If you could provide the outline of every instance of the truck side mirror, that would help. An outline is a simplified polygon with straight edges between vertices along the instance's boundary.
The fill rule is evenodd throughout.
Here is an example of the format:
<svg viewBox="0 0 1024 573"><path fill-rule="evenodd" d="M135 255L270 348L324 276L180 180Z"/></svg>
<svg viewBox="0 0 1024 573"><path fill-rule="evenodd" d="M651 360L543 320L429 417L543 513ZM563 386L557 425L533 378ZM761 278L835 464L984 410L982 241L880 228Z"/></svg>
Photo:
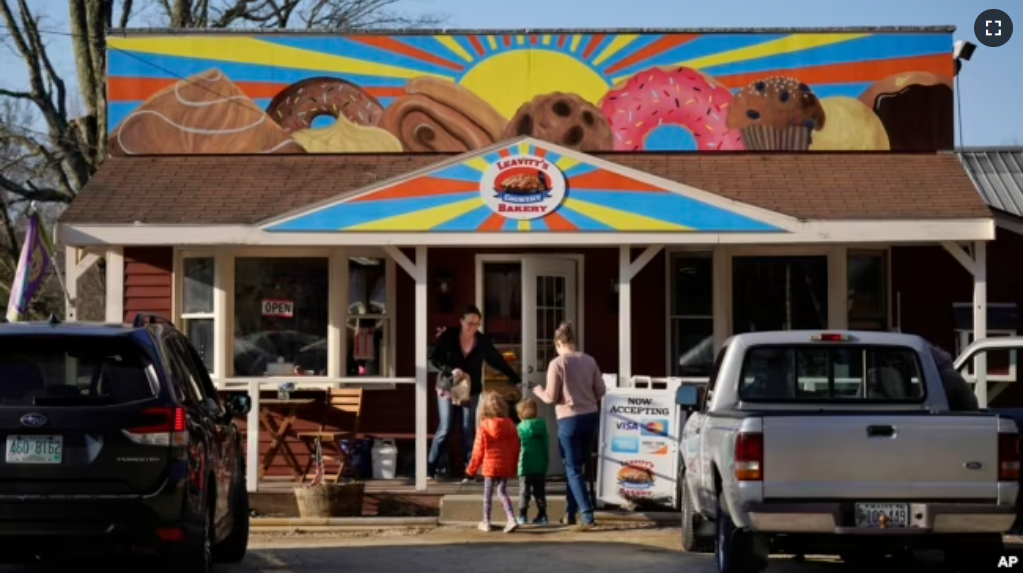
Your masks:
<svg viewBox="0 0 1024 573"><path fill-rule="evenodd" d="M684 385L677 388L675 400L676 404L684 408L695 408L699 406L700 402L698 387Z"/></svg>

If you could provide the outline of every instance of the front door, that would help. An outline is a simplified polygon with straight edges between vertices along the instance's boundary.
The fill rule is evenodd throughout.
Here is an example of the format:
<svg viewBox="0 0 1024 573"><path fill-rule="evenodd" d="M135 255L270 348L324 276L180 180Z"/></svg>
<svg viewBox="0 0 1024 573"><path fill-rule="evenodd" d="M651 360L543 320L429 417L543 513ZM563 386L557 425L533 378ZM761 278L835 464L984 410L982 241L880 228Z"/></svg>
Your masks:
<svg viewBox="0 0 1024 573"><path fill-rule="evenodd" d="M570 321L578 333L577 320L578 311L577 298L577 263L573 259L550 257L527 256L523 260L522 316L523 334L523 357L524 383L527 389L523 394L530 395L528 390L534 386L545 384L548 364L555 357L554 332L562 321ZM564 467L557 462L560 458L557 441L557 426L553 406L541 405L542 415L547 419L550 438L549 475L564 475Z"/></svg>

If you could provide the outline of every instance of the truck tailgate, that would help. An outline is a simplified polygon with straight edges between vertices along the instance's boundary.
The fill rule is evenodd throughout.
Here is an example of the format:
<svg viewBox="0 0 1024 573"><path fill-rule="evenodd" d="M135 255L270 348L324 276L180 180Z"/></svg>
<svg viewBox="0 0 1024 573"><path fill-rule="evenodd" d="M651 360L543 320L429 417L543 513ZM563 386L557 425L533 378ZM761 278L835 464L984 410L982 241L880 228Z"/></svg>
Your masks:
<svg viewBox="0 0 1024 573"><path fill-rule="evenodd" d="M948 500L993 499L997 497L998 465L998 422L995 416L881 415L766 416L763 420L764 444L764 497L779 499L851 499Z"/></svg>

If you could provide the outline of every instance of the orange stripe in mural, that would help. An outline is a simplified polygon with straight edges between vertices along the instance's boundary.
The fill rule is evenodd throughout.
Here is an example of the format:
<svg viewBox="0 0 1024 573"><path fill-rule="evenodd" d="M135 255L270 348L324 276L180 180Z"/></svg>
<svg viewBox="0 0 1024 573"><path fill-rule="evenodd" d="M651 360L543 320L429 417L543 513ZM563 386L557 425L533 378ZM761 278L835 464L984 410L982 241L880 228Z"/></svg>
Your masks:
<svg viewBox="0 0 1024 573"><path fill-rule="evenodd" d="M533 45L537 45L539 41L539 37L536 35L531 35L530 38L530 43Z"/></svg>
<svg viewBox="0 0 1024 573"><path fill-rule="evenodd" d="M426 62L432 63L446 68L461 72L465 68L458 64L421 49L414 47L387 36L353 36L352 39L362 44L382 49L397 54L403 55Z"/></svg>
<svg viewBox="0 0 1024 573"><path fill-rule="evenodd" d="M567 35L563 34L558 36L557 47L560 49L564 48L565 44L567 40Z"/></svg>
<svg viewBox="0 0 1024 573"><path fill-rule="evenodd" d="M417 198L421 197L467 193L468 192L480 192L480 184L476 182L428 177L421 177L400 183L388 188L351 200L351 203L369 202L383 200Z"/></svg>
<svg viewBox="0 0 1024 573"><path fill-rule="evenodd" d="M910 70L933 73L953 77L953 59L946 53L926 56L825 65L801 68L730 75L715 77L726 87L744 87L757 80L776 75L794 78L811 86L818 85L849 83L868 83L899 73L906 73Z"/></svg>
<svg viewBox="0 0 1024 573"><path fill-rule="evenodd" d="M501 158L507 158L511 156L510 150L506 149L501 149L498 153Z"/></svg>
<svg viewBox="0 0 1024 573"><path fill-rule="evenodd" d="M543 220L546 224L549 231L557 232L578 231L578 228L559 213L553 212L546 216Z"/></svg>
<svg viewBox="0 0 1024 573"><path fill-rule="evenodd" d="M362 89L377 98L388 97L399 97L405 94L403 87L366 87Z"/></svg>
<svg viewBox="0 0 1024 573"><path fill-rule="evenodd" d="M668 193L663 189L608 171L598 170L570 178L569 185L571 189L586 190L599 190L651 192Z"/></svg>
<svg viewBox="0 0 1024 573"><path fill-rule="evenodd" d="M592 36L583 54L583 59L589 60L593 54L603 41L605 38L605 34L597 34Z"/></svg>
<svg viewBox="0 0 1024 573"><path fill-rule="evenodd" d="M698 37L697 35L667 35L649 45L626 57L604 70L607 75L615 74L622 70L642 61L689 42Z"/></svg>
<svg viewBox="0 0 1024 573"><path fill-rule="evenodd" d="M490 216L478 227L478 231L489 232L500 231L503 229L506 219L502 216L496 213Z"/></svg>
<svg viewBox="0 0 1024 573"><path fill-rule="evenodd" d="M108 97L110 101L140 101L145 100L166 87L171 86L180 80L173 78L145 78L123 77L111 77L108 81ZM272 98L289 86L285 84L254 82L235 82L236 86L252 99Z"/></svg>
<svg viewBox="0 0 1024 573"><path fill-rule="evenodd" d="M510 35L504 35L503 38L503 43L506 48L507 48L511 47L512 43L512 39Z"/></svg>
<svg viewBox="0 0 1024 573"><path fill-rule="evenodd" d="M469 41L478 55L481 56L485 55L486 51L478 36L476 35L469 35L468 37Z"/></svg>
<svg viewBox="0 0 1024 573"><path fill-rule="evenodd" d="M537 147L533 147L531 151L533 155L539 158L545 158L546 156L547 150L542 148Z"/></svg>

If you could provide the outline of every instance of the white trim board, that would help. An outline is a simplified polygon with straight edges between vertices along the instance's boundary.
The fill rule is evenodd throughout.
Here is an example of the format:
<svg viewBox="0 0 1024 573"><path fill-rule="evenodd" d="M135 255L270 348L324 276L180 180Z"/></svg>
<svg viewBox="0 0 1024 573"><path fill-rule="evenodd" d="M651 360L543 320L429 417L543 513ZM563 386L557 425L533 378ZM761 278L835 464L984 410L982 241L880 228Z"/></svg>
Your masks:
<svg viewBox="0 0 1024 573"><path fill-rule="evenodd" d="M646 245L739 245L933 243L947 241L989 241L995 239L995 222L987 219L933 220L823 220L792 223L790 232L775 233L627 232L505 232L483 233L421 232L383 232L271 233L254 226L238 225L163 225L123 224L119 225L63 224L60 235L67 245L80 247L108 245L127 246L207 246L235 245L256 247L421 246L536 247Z"/></svg>

